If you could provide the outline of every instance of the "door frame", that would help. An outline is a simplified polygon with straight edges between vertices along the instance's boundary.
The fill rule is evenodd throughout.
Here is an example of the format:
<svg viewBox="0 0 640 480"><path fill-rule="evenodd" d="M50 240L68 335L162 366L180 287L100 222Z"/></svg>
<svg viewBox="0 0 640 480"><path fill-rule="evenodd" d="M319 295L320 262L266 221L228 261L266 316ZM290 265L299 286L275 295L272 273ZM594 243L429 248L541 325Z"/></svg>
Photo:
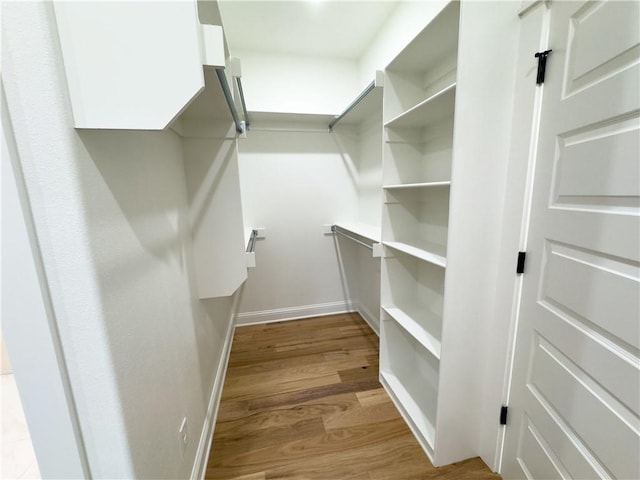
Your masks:
<svg viewBox="0 0 640 480"><path fill-rule="evenodd" d="M3 337L5 341L42 478L91 478L90 471L72 391L67 372L64 354L58 333L56 319L49 293L37 235L31 214L30 205L22 173L20 160L5 95L4 86L0 83L2 115L2 147L0 178L1 209L2 213L0 242L1 252L0 303Z"/></svg>
<svg viewBox="0 0 640 480"><path fill-rule="evenodd" d="M492 354L487 360L484 377L483 412L481 431L480 456L493 471L501 472L504 448L506 426L499 424L501 407L508 405L511 388L513 362L523 276L516 273L518 251L526 251L530 207L533 188L535 161L544 86L536 84L537 60L535 53L546 49L548 40L551 2L547 0L524 1L518 14L520 19L520 40L516 76L511 141L502 216L502 231L500 235L500 255L493 301L493 320L490 350ZM549 57L548 66L553 67L553 60Z"/></svg>

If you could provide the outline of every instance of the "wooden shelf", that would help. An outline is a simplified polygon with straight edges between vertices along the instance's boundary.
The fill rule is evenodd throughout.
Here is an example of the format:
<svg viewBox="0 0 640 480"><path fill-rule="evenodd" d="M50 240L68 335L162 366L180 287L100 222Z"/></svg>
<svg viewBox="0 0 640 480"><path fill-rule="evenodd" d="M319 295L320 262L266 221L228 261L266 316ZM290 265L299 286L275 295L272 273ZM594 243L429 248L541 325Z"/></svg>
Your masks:
<svg viewBox="0 0 640 480"><path fill-rule="evenodd" d="M385 124L385 127L392 128L415 128L424 127L449 117L453 117L455 105L455 99L456 83L454 82L433 95L427 98L415 106L397 116Z"/></svg>
<svg viewBox="0 0 640 480"><path fill-rule="evenodd" d="M391 248L419 259L441 267L446 269L446 254L445 247L435 244L429 244L428 249L424 249L412 246L402 242L383 242L384 245Z"/></svg>
<svg viewBox="0 0 640 480"><path fill-rule="evenodd" d="M336 223L336 226L362 237L366 238L373 241L377 243L381 243L381 227L357 222L343 222L339 223Z"/></svg>
<svg viewBox="0 0 640 480"><path fill-rule="evenodd" d="M382 309L392 318L437 359L440 360L441 348L441 341L435 336L424 328L422 324L417 321L409 314L400 308L390 306L388 307L383 305ZM441 325L442 319L438 316L431 312L423 310L423 315L430 317L430 321L425 323L437 324Z"/></svg>
<svg viewBox="0 0 640 480"><path fill-rule="evenodd" d="M382 187L387 190L402 189L414 189L436 187L448 187L451 185L451 181L441 181L437 182L433 182L413 183L402 184L386 185Z"/></svg>

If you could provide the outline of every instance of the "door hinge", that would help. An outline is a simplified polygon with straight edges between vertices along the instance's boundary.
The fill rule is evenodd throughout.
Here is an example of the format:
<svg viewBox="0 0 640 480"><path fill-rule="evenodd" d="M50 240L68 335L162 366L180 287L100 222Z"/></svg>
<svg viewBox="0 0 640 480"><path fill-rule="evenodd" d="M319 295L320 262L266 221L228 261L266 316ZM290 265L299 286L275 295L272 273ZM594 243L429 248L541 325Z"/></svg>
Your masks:
<svg viewBox="0 0 640 480"><path fill-rule="evenodd" d="M526 252L522 251L518 252L516 273L519 274L523 274L524 272L526 256Z"/></svg>
<svg viewBox="0 0 640 480"><path fill-rule="evenodd" d="M553 51L551 49L541 52L534 53L535 58L538 58L538 64L536 84L538 85L543 84L545 79L546 65L548 55Z"/></svg>
<svg viewBox="0 0 640 480"><path fill-rule="evenodd" d="M506 406L501 406L500 413L500 425L507 425L508 411L508 407Z"/></svg>

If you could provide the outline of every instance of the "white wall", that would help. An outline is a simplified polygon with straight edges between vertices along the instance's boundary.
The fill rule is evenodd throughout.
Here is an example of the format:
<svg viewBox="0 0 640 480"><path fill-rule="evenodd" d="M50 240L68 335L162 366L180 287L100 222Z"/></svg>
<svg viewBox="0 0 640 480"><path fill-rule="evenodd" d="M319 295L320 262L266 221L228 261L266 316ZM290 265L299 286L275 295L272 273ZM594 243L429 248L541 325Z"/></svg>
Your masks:
<svg viewBox="0 0 640 480"><path fill-rule="evenodd" d="M3 3L3 80L42 256L92 476L96 478L184 478L190 475L230 317L231 299L201 303L196 299L189 232L186 189L180 138L172 132L74 131L51 3L41 2ZM188 417L191 441L183 457L180 452L177 430L184 415Z"/></svg>
<svg viewBox="0 0 640 480"><path fill-rule="evenodd" d="M353 143L328 133L266 132L252 131L248 137L239 143L241 184L246 227L266 227L266 239L258 241L256 248L256 267L251 269L241 295L239 322L246 322L344 311L346 305L351 299L339 261L339 255L333 235L324 235L322 226L340 221L353 221L357 210L357 179L353 155Z"/></svg>
<svg viewBox="0 0 640 480"><path fill-rule="evenodd" d="M361 89L374 79L375 70L383 70L395 57L441 10L447 4L449 0L410 0L403 2L394 9L392 14L378 33L369 47L360 58L358 67L359 85Z"/></svg>
<svg viewBox="0 0 640 480"><path fill-rule="evenodd" d="M328 58L310 57L295 55L236 50L231 52L242 60L242 82L248 110L262 112L324 114L334 115L340 113L360 91L357 62L348 60Z"/></svg>
<svg viewBox="0 0 640 480"><path fill-rule="evenodd" d="M359 126L358 175L358 208L357 221L380 227L382 218L382 186L383 182L382 165L382 111L377 115ZM357 298L361 315L367 319L376 332L380 333L380 287L381 261L380 257L373 257L372 252L361 246L358 251Z"/></svg>
<svg viewBox="0 0 640 480"><path fill-rule="evenodd" d="M380 227L382 219L382 186L383 182L382 165L382 144L383 140L382 113L380 105L379 115L374 116L359 126L358 131L358 151L357 160L358 182L358 207L357 220L363 223Z"/></svg>

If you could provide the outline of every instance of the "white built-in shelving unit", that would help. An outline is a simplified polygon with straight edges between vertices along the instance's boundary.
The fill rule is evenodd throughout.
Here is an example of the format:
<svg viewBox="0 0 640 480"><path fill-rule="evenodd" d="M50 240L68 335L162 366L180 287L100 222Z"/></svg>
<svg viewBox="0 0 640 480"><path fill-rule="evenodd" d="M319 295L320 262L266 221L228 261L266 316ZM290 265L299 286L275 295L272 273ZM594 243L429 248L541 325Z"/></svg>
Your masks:
<svg viewBox="0 0 640 480"><path fill-rule="evenodd" d="M447 254L455 100L459 13L459 2L450 2L440 13L386 68L384 100L383 185L382 236L384 248L381 285L381 352L380 375L382 382L428 455L434 460L439 433L438 419L444 406L440 397L441 371L440 363L447 346L442 336L444 321L445 278L447 273Z"/></svg>

